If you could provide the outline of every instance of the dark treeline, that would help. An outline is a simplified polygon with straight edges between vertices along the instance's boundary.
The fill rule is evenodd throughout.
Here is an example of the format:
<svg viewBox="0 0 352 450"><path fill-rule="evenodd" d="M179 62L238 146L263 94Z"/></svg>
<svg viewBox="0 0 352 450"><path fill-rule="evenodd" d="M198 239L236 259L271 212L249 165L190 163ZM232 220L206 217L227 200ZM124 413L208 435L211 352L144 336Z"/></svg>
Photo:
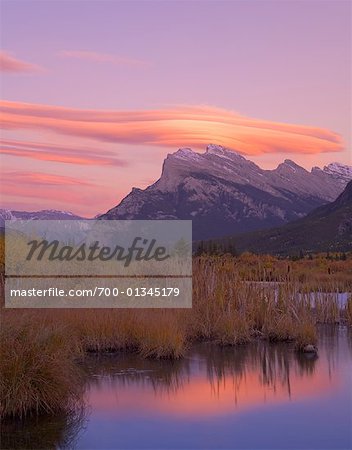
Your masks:
<svg viewBox="0 0 352 450"><path fill-rule="evenodd" d="M234 237L218 239L197 241L193 243L193 254L196 256L207 255L214 256L218 255L219 256L227 254L234 256L239 256L241 252L237 251L235 239ZM305 259L311 260L318 256L323 256L328 260L343 261L347 260L348 257L346 252L326 252L314 253L301 250L299 252L295 252L289 255L284 256L272 255L277 257L280 259L288 259L294 261Z"/></svg>
<svg viewBox="0 0 352 450"><path fill-rule="evenodd" d="M195 256L200 256L204 254L207 255L220 255L229 254L233 256L238 256L238 253L236 249L235 243L235 239L232 237L219 240L214 240L198 241L194 243L194 252Z"/></svg>

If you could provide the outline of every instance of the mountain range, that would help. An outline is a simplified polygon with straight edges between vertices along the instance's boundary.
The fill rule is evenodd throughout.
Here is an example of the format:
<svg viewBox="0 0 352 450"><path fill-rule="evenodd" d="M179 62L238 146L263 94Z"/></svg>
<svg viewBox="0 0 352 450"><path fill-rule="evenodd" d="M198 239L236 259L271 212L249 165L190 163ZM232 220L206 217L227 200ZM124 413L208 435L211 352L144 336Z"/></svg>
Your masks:
<svg viewBox="0 0 352 450"><path fill-rule="evenodd" d="M83 218L70 212L51 209L49 210L41 210L32 212L11 210L7 209L0 209L0 228L4 228L5 220L69 220L76 220Z"/></svg>
<svg viewBox="0 0 352 450"><path fill-rule="evenodd" d="M233 239L233 244L236 250L240 253L247 251L255 253L267 253L281 256L292 255L297 255L302 251L306 253L329 252L339 252L352 251L352 180L334 202L322 206L316 209L303 218L280 227L272 229L259 231L237 235ZM221 246L221 239L217 244Z"/></svg>
<svg viewBox="0 0 352 450"><path fill-rule="evenodd" d="M218 145L209 145L204 153L198 153L188 148L183 148L168 156L164 161L161 177L153 184L145 189L134 188L119 204L100 216L101 219L193 219L193 236L195 240L206 239L279 226L303 217L317 207L335 200L352 178L352 167L338 163L332 163L321 169L315 166L310 172L288 159L272 170L265 170L236 152Z"/></svg>
<svg viewBox="0 0 352 450"><path fill-rule="evenodd" d="M204 153L199 153L187 148L182 148L166 157L164 161L160 178L153 184L145 189L134 188L121 202L106 213L96 217L103 219L133 220L138 219L193 219L193 240L201 240L247 233L243 238L248 248L252 248L251 241L257 239L254 231L281 227L299 219L310 220L320 214L328 213L330 205L325 206L314 215L317 208L332 202L338 197L352 178L352 167L338 163L332 163L322 168L315 167L308 171L294 162L287 159L272 170L265 170L236 152L218 145L209 145ZM1 209L0 214L0 228L6 219L48 219L63 220L81 219L81 217L66 211L46 210L31 212ZM295 228L283 227L283 231L292 233ZM279 243L280 238L270 239ZM313 215L306 216L314 210Z"/></svg>

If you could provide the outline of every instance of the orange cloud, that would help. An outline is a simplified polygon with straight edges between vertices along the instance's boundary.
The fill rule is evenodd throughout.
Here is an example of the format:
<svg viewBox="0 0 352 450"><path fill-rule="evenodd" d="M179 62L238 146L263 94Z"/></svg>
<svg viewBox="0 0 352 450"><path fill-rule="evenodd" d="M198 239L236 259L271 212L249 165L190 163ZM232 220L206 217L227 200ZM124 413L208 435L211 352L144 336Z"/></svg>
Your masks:
<svg viewBox="0 0 352 450"><path fill-rule="evenodd" d="M75 212L84 216L90 216L97 213L96 206L98 204L102 211L106 210L116 199L116 193L111 191L107 191L105 187L69 176L26 171L8 171L3 173L1 190L2 200L2 207L6 207L10 209L23 209L27 210L50 209L54 208L61 209L70 209L74 205Z"/></svg>
<svg viewBox="0 0 352 450"><path fill-rule="evenodd" d="M60 185L75 186L93 186L92 184L82 180L75 178L67 176L51 174L36 172L22 172L12 171L3 173L2 178L4 183L9 184L16 184L14 185L23 184L28 184L32 185L35 184L43 186L56 186Z"/></svg>
<svg viewBox="0 0 352 450"><path fill-rule="evenodd" d="M89 51L69 51L65 50L58 53L63 57L89 61L89 62L100 63L110 63L115 65L130 66L146 66L150 64L145 61L141 60L121 57L115 55L95 52Z"/></svg>
<svg viewBox="0 0 352 450"><path fill-rule="evenodd" d="M106 150L104 150L104 155L101 155L99 151L85 147L76 147L60 145L56 145L34 142L26 142L15 140L0 140L0 153L9 155L29 158L44 161L48 161L81 165L108 166L118 166L123 167L127 165L125 161L118 159L114 153Z"/></svg>
<svg viewBox="0 0 352 450"><path fill-rule="evenodd" d="M23 186L19 186L5 185L2 189L3 195L7 195L8 199L7 203L11 209L18 207L18 200L21 199L23 205L23 208L28 210L28 203L23 203L23 199L31 199L30 202L31 205L30 210L34 210L38 209L37 204L40 203L41 205L39 209L47 208L51 209L56 206L60 208L64 205L74 205L78 214L84 214L86 210L78 208L77 205L89 200L92 201L98 201L101 197L101 192L94 196L94 192L90 191L88 196L81 192L64 189L44 189L40 184L34 184L33 186L29 185L27 187Z"/></svg>
<svg viewBox="0 0 352 450"><path fill-rule="evenodd" d="M86 183L70 177L32 172L8 172L3 175L2 194L10 199L18 199L31 198L33 204L37 203L39 199L48 201L52 205L58 202L60 205L65 204L69 204L74 205L78 204L84 200L84 190L78 188ZM89 190L90 196L96 189Z"/></svg>
<svg viewBox="0 0 352 450"><path fill-rule="evenodd" d="M0 72L11 73L32 73L39 72L43 70L40 66L20 60L16 58L8 52L4 51L0 51Z"/></svg>
<svg viewBox="0 0 352 450"><path fill-rule="evenodd" d="M2 101L0 105L0 119L4 128L11 129L32 129L47 130L66 135L89 138L104 142L115 142L176 148L186 146L201 148L212 142L228 147L247 155L257 155L267 153L284 153L313 154L342 151L343 147L340 136L331 131L316 127L275 122L245 117L234 112L218 108L202 106L181 106L170 109L137 111L112 111L84 110L51 106Z"/></svg>

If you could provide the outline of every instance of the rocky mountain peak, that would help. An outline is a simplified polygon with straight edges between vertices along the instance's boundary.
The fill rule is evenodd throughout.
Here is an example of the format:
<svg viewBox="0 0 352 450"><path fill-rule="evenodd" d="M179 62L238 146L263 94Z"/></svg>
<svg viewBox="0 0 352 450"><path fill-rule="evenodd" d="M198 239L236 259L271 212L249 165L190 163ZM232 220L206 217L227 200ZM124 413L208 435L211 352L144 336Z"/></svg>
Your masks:
<svg viewBox="0 0 352 450"><path fill-rule="evenodd" d="M225 147L221 145L213 144L209 144L206 148L206 153L221 154L225 153L232 151L230 150Z"/></svg>
<svg viewBox="0 0 352 450"><path fill-rule="evenodd" d="M206 147L206 151L205 154L211 155L215 155L221 157L233 159L234 158L245 159L244 157L237 152L221 145L214 144L210 144Z"/></svg>
<svg viewBox="0 0 352 450"><path fill-rule="evenodd" d="M183 157L193 157L196 153L191 148L185 147L184 148L180 148L174 153L168 155L168 156Z"/></svg>
<svg viewBox="0 0 352 450"><path fill-rule="evenodd" d="M341 182L344 183L352 178L352 167L341 163L335 162L329 164L323 168L323 172L324 172L330 175Z"/></svg>
<svg viewBox="0 0 352 450"><path fill-rule="evenodd" d="M174 163L177 162L192 161L196 161L200 159L202 155L194 151L190 148L186 147L182 148L179 148L176 152L168 154L165 160L164 161L164 166L170 162Z"/></svg>
<svg viewBox="0 0 352 450"><path fill-rule="evenodd" d="M285 159L283 163L279 164L279 165L276 170L281 170L295 172L293 173L300 172L307 172L306 169L303 168L293 161L289 159Z"/></svg>

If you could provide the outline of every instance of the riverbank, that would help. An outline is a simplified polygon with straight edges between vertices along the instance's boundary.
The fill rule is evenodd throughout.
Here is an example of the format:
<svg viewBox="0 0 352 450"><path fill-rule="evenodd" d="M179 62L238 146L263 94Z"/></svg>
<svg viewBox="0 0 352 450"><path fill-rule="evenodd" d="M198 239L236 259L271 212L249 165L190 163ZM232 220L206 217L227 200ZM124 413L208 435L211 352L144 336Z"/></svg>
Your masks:
<svg viewBox="0 0 352 450"><path fill-rule="evenodd" d="M78 408L82 397L82 378L80 362L85 353L120 351L136 353L145 358L168 359L180 359L194 342L211 341L221 346L239 345L257 339L294 342L296 350L301 351L308 345L316 345L316 325L320 323L341 324L352 324L352 301L350 297L342 307L338 301L338 292L350 289L352 269L352 260L342 262L340 270L331 271L326 281L325 267L320 271L311 269L313 275L309 280L299 281L300 274L290 261L277 261L273 258L244 255L242 259L229 257L201 257L193 260L193 309L123 310L1 310L0 358L2 362L0 387L2 416L19 417L28 414L51 414ZM312 303L310 293L318 291L318 279L321 293L330 292ZM274 285L266 283L262 281L275 281Z"/></svg>

